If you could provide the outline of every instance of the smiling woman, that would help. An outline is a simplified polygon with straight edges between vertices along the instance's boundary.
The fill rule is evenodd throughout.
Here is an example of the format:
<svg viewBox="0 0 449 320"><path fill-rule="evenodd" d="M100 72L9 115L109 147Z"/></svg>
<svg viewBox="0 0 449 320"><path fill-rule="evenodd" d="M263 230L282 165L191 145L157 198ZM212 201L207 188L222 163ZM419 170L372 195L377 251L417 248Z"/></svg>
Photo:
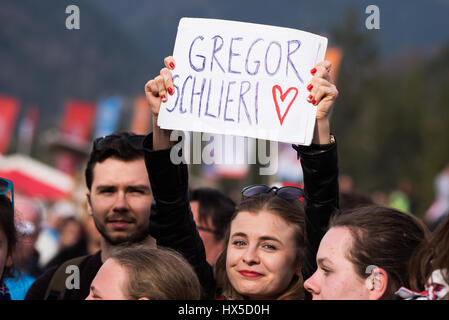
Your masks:
<svg viewBox="0 0 449 320"><path fill-rule="evenodd" d="M234 299L304 299L303 277L301 273L304 257L304 208L298 198L289 200L281 197L273 192L259 194L247 198L240 203L231 221L231 225L226 235L225 241L226 247L218 259L215 268L217 283L222 290L225 298Z"/></svg>

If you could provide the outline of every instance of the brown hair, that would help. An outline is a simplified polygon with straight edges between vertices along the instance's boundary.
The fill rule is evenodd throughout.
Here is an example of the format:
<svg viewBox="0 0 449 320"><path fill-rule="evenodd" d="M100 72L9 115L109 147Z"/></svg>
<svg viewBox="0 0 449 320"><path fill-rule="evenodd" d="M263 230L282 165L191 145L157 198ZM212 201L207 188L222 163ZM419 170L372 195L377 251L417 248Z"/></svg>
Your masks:
<svg viewBox="0 0 449 320"><path fill-rule="evenodd" d="M432 234L430 239L427 241L423 241L414 253L409 263L410 283L411 290L420 291L424 290L424 286L433 271L439 269L444 269L449 270L449 214L438 226ZM446 282L449 283L449 272L442 273ZM449 294L444 298L449 300Z"/></svg>
<svg viewBox="0 0 449 320"><path fill-rule="evenodd" d="M153 300L196 300L200 299L201 287L198 279L191 265L178 253L173 250L164 248L148 248L140 246L135 246L131 247L123 247L113 252L111 257L127 270L128 276L128 280L124 291L126 296L130 299L135 300L142 298L147 298Z"/></svg>
<svg viewBox="0 0 449 320"><path fill-rule="evenodd" d="M7 254L8 256L12 255L17 243L17 234L14 221L14 211L13 206L11 201L8 197L4 195L0 195L0 231L4 232L6 237L7 243ZM14 277L11 271L11 267L5 267L2 274L0 274L0 285L4 277Z"/></svg>
<svg viewBox="0 0 449 320"><path fill-rule="evenodd" d="M304 225L305 215L302 203L298 200L286 200L278 196L271 192L244 199L237 207L226 233L224 243L224 249L217 260L214 270L217 284L222 293L226 294L227 298L234 299L248 299L236 291L232 286L228 278L226 268L227 248L230 237L230 225L239 213L244 211L254 213L258 213L262 211L267 211L280 217L288 224L294 226L297 251L295 261L298 268L303 265L304 257ZM292 279L289 285L277 298L278 300L287 299L304 299L303 277L295 274Z"/></svg>
<svg viewBox="0 0 449 320"><path fill-rule="evenodd" d="M366 278L371 274L367 272L367 268L372 265L382 268L388 273L388 281L387 288L382 299L392 299L396 298L395 293L401 286L408 286L407 268L408 262L415 248L424 240L428 238L429 231L425 225L417 218L409 214L393 209L380 206L374 205L354 209L346 211L342 211L341 215L336 215L331 218L330 227L345 227L349 229L354 239L351 247L348 251L348 258L354 265L356 273L362 278Z"/></svg>

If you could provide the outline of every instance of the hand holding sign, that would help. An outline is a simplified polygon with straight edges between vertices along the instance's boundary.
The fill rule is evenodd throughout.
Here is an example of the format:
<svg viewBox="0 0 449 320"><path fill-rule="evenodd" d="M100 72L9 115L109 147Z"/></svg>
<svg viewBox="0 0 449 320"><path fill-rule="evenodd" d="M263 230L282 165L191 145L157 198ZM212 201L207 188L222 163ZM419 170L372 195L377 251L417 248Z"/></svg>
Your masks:
<svg viewBox="0 0 449 320"><path fill-rule="evenodd" d="M332 82L330 75L331 65L330 61L324 61L319 63L310 71L314 76L307 87L311 94L308 97L308 101L314 105L317 105L316 122L315 130L313 138L313 143L318 144L328 144L330 138L329 119L334 102L338 95L338 91L336 87Z"/></svg>
<svg viewBox="0 0 449 320"><path fill-rule="evenodd" d="M160 110L161 102L167 101L167 92L172 95L174 92L172 75L168 68L173 69L175 68L173 57L167 57L164 61L166 67L160 70L160 74L153 79L148 81L145 86L145 94L152 113L153 131L153 149L158 150L165 149L173 145L170 139L171 130L164 130L158 126L158 118Z"/></svg>
<svg viewBox="0 0 449 320"><path fill-rule="evenodd" d="M158 99L163 102L158 121L160 128L237 135L308 145L312 139L317 108L306 101L309 93L306 88L309 81L314 81L309 71L319 61L323 59L328 39L298 30L237 22L206 19L189 19L183 18L180 22L174 52L177 68L172 77L174 95L165 95L168 101L164 102L161 85L167 81L166 72L162 70L158 82ZM316 101L320 101L323 96L322 88L327 86L317 82L315 91ZM324 72L318 64L317 69Z"/></svg>

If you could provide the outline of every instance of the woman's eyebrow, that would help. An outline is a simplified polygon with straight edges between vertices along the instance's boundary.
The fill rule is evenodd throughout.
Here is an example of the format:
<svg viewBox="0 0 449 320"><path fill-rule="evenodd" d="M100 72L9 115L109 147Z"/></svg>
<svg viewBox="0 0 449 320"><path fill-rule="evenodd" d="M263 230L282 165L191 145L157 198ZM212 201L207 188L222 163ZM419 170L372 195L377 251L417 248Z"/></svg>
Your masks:
<svg viewBox="0 0 449 320"><path fill-rule="evenodd" d="M230 237L233 238L231 237L236 237L240 236L241 237L245 237L246 239L247 235L245 233L241 232L237 232L235 233Z"/></svg>
<svg viewBox="0 0 449 320"><path fill-rule="evenodd" d="M325 257L323 258L321 258L317 259L317 264L322 265L325 263L329 264L330 265L334 264L327 258Z"/></svg>
<svg viewBox="0 0 449 320"><path fill-rule="evenodd" d="M278 238L271 236L262 236L259 238L261 241L272 240L270 241L275 241L282 244L282 243Z"/></svg>

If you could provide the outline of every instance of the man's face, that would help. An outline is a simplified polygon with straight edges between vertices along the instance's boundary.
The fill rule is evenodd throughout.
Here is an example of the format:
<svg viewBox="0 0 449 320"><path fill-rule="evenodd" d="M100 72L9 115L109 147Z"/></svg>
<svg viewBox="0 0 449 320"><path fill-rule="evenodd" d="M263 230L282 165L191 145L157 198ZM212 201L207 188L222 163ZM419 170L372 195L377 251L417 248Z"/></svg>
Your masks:
<svg viewBox="0 0 449 320"><path fill-rule="evenodd" d="M110 244L115 245L127 242L137 242L146 238L148 234L148 230L151 204L153 199L148 176L143 158L132 161L126 162L113 158L109 158L101 163L96 163L93 169L93 179L91 190L87 192L88 200L88 211L93 217L96 227L104 239Z"/></svg>

